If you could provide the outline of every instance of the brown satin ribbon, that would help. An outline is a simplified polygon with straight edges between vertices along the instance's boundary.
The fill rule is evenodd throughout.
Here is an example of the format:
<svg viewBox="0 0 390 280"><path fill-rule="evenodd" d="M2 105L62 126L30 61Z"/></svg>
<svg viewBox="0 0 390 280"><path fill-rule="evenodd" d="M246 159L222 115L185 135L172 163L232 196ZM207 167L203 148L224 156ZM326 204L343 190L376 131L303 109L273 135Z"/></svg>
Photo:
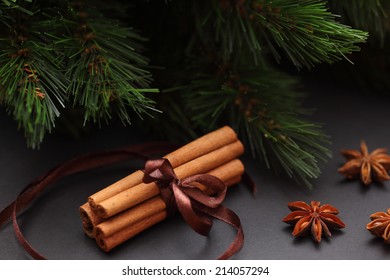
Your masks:
<svg viewBox="0 0 390 280"><path fill-rule="evenodd" d="M231 210L221 205L226 195L226 186L221 180L214 176L206 174L202 174L191 176L182 180L178 179L170 163L167 159L163 158L162 159L150 160L145 163L143 183L148 183L155 182L159 186L161 195L167 206L169 215L177 209L181 214L186 222L198 233L205 236L210 232L213 223L210 217L218 219L234 227L237 231L236 237L227 249L218 259L228 259L243 247L244 237L242 226L239 217ZM195 182L200 183L208 188L214 195L209 195L202 191L197 187L192 184Z"/></svg>

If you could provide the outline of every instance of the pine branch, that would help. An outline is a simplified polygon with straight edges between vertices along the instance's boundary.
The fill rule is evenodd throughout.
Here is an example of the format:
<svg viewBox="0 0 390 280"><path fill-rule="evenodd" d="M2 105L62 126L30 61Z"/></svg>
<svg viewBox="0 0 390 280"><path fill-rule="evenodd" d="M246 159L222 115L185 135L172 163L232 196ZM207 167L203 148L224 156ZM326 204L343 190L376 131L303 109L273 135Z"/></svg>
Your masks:
<svg viewBox="0 0 390 280"><path fill-rule="evenodd" d="M204 39L209 42L215 40L221 45L225 59L229 59L234 52L239 52L241 48L249 49L257 60L261 57L262 52L269 50L278 62L282 59L281 52L298 68L305 66L309 68L321 62L331 63L346 58L346 55L359 50L358 44L366 41L367 33L359 30L353 29L336 21L336 16L330 13L326 6L326 1L312 0L254 0L250 1L228 0L219 1L214 0L211 5L204 5L199 8L197 3L194 11L201 11L198 15L198 33L203 37L208 36L207 30L214 29L215 38Z"/></svg>
<svg viewBox="0 0 390 280"><path fill-rule="evenodd" d="M91 120L98 123L102 119L107 120L114 116L119 116L123 123L130 123L130 116L135 112L140 118L154 110L154 101L146 95L158 91L149 87L151 76L147 68L148 60L140 54L144 39L131 29L121 26L115 21L102 16L94 9L82 11L83 3L76 0L69 11L69 1L48 3L38 2L26 5L20 8L12 4L7 9L5 29L0 29L1 40L0 47L2 49L0 61L0 102L17 121L20 127L24 129L29 146L38 147L46 132L52 130L60 111L58 105L64 106L66 97L75 104L84 107L84 122ZM36 12L26 13L23 9Z"/></svg>
<svg viewBox="0 0 390 280"><path fill-rule="evenodd" d="M319 176L320 172L317 161L325 161L331 154L327 148L328 138L321 130L321 126L306 119L310 111L301 106L302 94L296 90L297 80L272 68L263 69L259 67L234 67L224 64L214 73L207 72L200 70L198 75L192 75L192 82L169 90L169 93L180 92L184 98L184 103L188 105L183 109L191 119L197 129L208 131L224 124L228 124L234 127L251 151L254 156L260 158L268 168L272 167L275 171L279 165L289 176L310 187L310 180Z"/></svg>
<svg viewBox="0 0 390 280"><path fill-rule="evenodd" d="M68 89L69 95L74 98L75 104L79 104L85 108L85 121L94 120L92 121L109 120L114 110L124 123L130 123L129 108L142 118L143 113L149 114L150 110L154 110L154 101L145 95L155 93L159 90L150 88L151 74L145 69L149 61L138 52L142 49L140 43L146 41L133 30L120 26L117 22L100 16L96 10L83 11L80 7L75 7L76 21L70 21L67 26L70 31L67 37L58 40L57 45L66 50L65 57L69 57L66 75L72 82Z"/></svg>
<svg viewBox="0 0 390 280"><path fill-rule="evenodd" d="M59 107L64 107L65 94L67 81L60 69L62 65L57 53L51 47L49 41L44 32L49 30L51 24L36 13L38 7L31 1L13 1L8 8L6 28L1 29L0 47L2 51L0 55L0 101L17 122L19 127L23 128L29 147L38 147L47 131L51 131L55 124L55 120L59 115Z"/></svg>
<svg viewBox="0 0 390 280"><path fill-rule="evenodd" d="M66 87L63 74L59 70L58 65L55 64L56 59L52 57L49 50L39 42L31 38L26 42L9 45L9 40L0 40L0 47L2 51L0 58L0 99L10 113L24 130L28 145L36 148L42 140L46 132L51 131L54 126L55 118L59 116L58 104L63 106L63 104Z"/></svg>
<svg viewBox="0 0 390 280"><path fill-rule="evenodd" d="M21 1L2 1L0 5L4 16L0 21L4 25L0 29L0 105L4 106L7 112L14 117L18 124L24 131L28 146L35 148L42 142L45 134L54 128L55 120L59 115L59 107L64 106L66 83L64 75L60 71L60 62L48 45L48 41L42 35L41 30L46 30L42 18L35 16L38 10L36 5L29 0Z"/></svg>

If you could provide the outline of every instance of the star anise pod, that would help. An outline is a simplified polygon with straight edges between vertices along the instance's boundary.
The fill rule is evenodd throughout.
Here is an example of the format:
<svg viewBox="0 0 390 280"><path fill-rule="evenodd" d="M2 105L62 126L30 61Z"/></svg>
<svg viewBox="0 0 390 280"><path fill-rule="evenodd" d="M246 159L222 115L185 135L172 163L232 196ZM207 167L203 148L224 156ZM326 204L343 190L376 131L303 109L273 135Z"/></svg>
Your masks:
<svg viewBox="0 0 390 280"><path fill-rule="evenodd" d="M390 208L385 212L377 212L375 213L370 216L371 222L367 224L366 228L373 234L381 238L383 238L386 244L390 244Z"/></svg>
<svg viewBox="0 0 390 280"><path fill-rule="evenodd" d="M385 181L390 179L388 172L390 168L390 155L387 154L387 149L382 148L373 150L375 151L369 153L365 142L361 141L360 147L360 151L356 150L341 150L341 154L345 157L347 161L338 171L349 179L358 178L360 174L360 179L363 184L368 186L373 180L378 181Z"/></svg>
<svg viewBox="0 0 390 280"><path fill-rule="evenodd" d="M331 205L327 204L320 206L321 203L318 201L311 201L310 205L302 201L297 201L288 203L288 206L293 212L286 216L283 220L283 222L295 225L294 229L292 233L295 237L305 234L310 230L312 234L315 241L320 242L323 233L330 237L331 235L329 228L335 228L339 229L345 227L345 225L336 215L339 213L337 209Z"/></svg>

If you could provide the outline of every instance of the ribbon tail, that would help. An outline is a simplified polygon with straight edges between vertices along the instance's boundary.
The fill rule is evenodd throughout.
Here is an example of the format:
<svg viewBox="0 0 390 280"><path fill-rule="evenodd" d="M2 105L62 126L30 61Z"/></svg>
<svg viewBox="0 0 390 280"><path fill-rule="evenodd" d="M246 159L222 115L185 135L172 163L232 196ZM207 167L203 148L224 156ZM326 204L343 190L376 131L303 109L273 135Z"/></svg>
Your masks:
<svg viewBox="0 0 390 280"><path fill-rule="evenodd" d="M243 247L244 241L244 235L243 230L240 219L237 214L228 208L221 205L217 208L209 208L202 205L197 205L197 208L201 211L209 215L230 225L236 229L237 233L234 239L224 253L217 258L220 260L224 260L228 259L239 251Z"/></svg>
<svg viewBox="0 0 390 280"><path fill-rule="evenodd" d="M197 209L196 204L191 202L191 199L181 190L177 184L173 184L172 188L177 207L182 216L187 223L193 230L202 235L205 236L208 234L212 226L212 222L208 215L204 215L205 210L198 213L193 210ZM200 205L200 203L196 203Z"/></svg>
<svg viewBox="0 0 390 280"><path fill-rule="evenodd" d="M12 204L14 205L11 220L12 218L12 222L15 234L19 242L28 254L36 260L46 260L46 258L36 251L27 241L23 235L17 222L17 205L16 203Z"/></svg>

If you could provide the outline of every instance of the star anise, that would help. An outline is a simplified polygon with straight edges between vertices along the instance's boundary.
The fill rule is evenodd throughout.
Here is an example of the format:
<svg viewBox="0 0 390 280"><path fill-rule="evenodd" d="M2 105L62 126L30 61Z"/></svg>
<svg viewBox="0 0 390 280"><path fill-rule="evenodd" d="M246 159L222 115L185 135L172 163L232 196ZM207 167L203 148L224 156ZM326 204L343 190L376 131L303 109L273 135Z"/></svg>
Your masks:
<svg viewBox="0 0 390 280"><path fill-rule="evenodd" d="M341 153L346 159L347 161L338 171L349 179L352 179L360 177L361 182L365 185L368 186L373 180L378 181L385 181L390 179L388 172L390 168L390 155L387 154L387 149L382 148L376 149L371 153L368 152L367 146L365 142L361 141L360 147L360 151L356 150L342 150Z"/></svg>
<svg viewBox="0 0 390 280"><path fill-rule="evenodd" d="M386 244L390 244L390 208L385 212L377 212L373 214L370 216L371 222L367 224L366 228L373 234L379 237L383 238Z"/></svg>
<svg viewBox="0 0 390 280"><path fill-rule="evenodd" d="M310 205L302 201L297 201L288 203L288 206L293 212L286 216L283 220L283 222L295 225L294 229L292 233L295 237L300 236L306 233L310 230L312 234L315 241L320 242L323 233L330 237L331 235L329 228L335 228L339 229L345 227L345 225L336 215L339 213L337 209L331 205L325 204L321 206L319 201L311 201Z"/></svg>

